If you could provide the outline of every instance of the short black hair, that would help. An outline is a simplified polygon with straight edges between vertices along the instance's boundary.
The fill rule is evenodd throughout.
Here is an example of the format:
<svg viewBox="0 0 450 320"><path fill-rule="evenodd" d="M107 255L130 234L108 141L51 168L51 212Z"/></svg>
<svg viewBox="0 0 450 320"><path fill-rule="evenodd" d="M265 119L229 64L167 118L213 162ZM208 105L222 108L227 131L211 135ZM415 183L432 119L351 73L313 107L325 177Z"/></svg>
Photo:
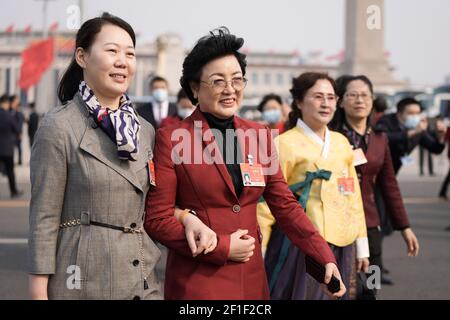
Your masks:
<svg viewBox="0 0 450 320"><path fill-rule="evenodd" d="M186 98L188 99L189 98L184 90L185 89L180 89L177 95L177 102L178 102L182 99L186 99Z"/></svg>
<svg viewBox="0 0 450 320"><path fill-rule="evenodd" d="M268 101L273 100L274 100L280 104L281 106L283 103L283 102L280 96L276 94L269 94L265 95L260 103L257 108L260 112L262 112L264 107Z"/></svg>
<svg viewBox="0 0 450 320"><path fill-rule="evenodd" d="M388 104L386 98L382 96L378 96L374 99L373 104L373 106L376 112L385 112L388 108Z"/></svg>
<svg viewBox="0 0 450 320"><path fill-rule="evenodd" d="M9 102L11 103L17 98L19 97L15 94L13 94L9 96Z"/></svg>
<svg viewBox="0 0 450 320"><path fill-rule="evenodd" d="M245 77L246 67L246 55L237 51L244 45L244 38L238 38L234 35L225 27L221 27L210 32L209 35L200 38L190 53L188 54L183 63L182 77L180 79L180 85L185 91L192 103L195 105L199 102L194 96L190 86L191 83L200 83L201 73L204 66L211 61L215 59L234 54L241 68L243 74Z"/></svg>
<svg viewBox="0 0 450 320"><path fill-rule="evenodd" d="M160 76L155 76L151 79L150 83L150 87L152 87L155 82L159 82L160 81L165 82L168 86L168 81L164 78Z"/></svg>
<svg viewBox="0 0 450 320"><path fill-rule="evenodd" d="M6 94L4 94L0 96L0 103L10 102L9 101L9 96Z"/></svg>
<svg viewBox="0 0 450 320"><path fill-rule="evenodd" d="M403 113L405 110L407 106L414 104L419 105L419 106L422 111L422 108L421 103L414 98L412 97L408 97L401 100L397 103L397 113Z"/></svg>

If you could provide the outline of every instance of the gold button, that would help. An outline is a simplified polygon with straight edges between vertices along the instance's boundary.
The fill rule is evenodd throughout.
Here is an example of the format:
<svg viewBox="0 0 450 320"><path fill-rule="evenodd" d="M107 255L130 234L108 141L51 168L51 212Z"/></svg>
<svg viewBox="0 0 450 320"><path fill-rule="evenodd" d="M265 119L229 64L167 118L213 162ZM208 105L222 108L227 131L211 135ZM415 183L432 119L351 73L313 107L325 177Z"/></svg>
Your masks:
<svg viewBox="0 0 450 320"><path fill-rule="evenodd" d="M241 208L240 206L236 204L236 205L233 206L232 209L234 213L239 213L241 209Z"/></svg>

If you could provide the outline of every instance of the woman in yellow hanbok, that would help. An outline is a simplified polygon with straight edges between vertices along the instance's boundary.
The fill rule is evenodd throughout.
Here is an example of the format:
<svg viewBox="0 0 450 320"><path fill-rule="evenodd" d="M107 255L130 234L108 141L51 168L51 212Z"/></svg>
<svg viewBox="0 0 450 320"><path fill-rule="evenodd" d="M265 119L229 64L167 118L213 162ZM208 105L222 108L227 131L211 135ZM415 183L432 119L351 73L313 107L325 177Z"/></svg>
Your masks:
<svg viewBox="0 0 450 320"><path fill-rule="evenodd" d="M355 287L351 281L358 270L367 271L369 252L365 220L359 185L353 162L354 158L352 149L347 139L339 133L328 130L327 125L331 120L336 109L337 97L335 93L335 81L325 73L305 73L294 79L291 91L293 97L292 110L289 121L291 129L276 138L275 143L278 149L280 163L285 179L316 228L329 244L336 258L346 288ZM265 202L260 202L258 206L258 220L263 236L262 248L265 253L265 261L272 299L327 299L320 289L320 285L306 273L305 254L293 246L277 226L274 218ZM350 298L353 290L348 290L344 298Z"/></svg>

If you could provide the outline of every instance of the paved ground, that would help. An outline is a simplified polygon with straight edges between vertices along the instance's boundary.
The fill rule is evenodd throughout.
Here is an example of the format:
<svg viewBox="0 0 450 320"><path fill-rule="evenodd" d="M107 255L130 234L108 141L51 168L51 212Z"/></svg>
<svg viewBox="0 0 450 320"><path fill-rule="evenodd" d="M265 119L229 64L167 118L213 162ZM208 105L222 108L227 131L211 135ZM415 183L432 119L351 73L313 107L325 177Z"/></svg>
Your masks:
<svg viewBox="0 0 450 320"><path fill-rule="evenodd" d="M444 155L435 159L436 177L419 177L417 165L402 169L399 178L402 192L413 227L420 241L421 247L420 257L409 259L406 255L406 249L400 234L396 233L386 238L384 244L384 259L386 267L391 271L391 276L395 282L395 286L383 286L380 293L379 299L450 299L450 232L444 231L445 227L450 225L450 202L441 202L436 198L443 176L447 172L448 162ZM23 197L13 201L9 200L9 192L6 178L0 175L0 299L27 299L27 283L26 266L27 246L26 241L28 230L28 201L30 196L29 175L29 169L27 160L25 165L15 168L20 188L26 192ZM24 160L29 158L29 149L24 147Z"/></svg>

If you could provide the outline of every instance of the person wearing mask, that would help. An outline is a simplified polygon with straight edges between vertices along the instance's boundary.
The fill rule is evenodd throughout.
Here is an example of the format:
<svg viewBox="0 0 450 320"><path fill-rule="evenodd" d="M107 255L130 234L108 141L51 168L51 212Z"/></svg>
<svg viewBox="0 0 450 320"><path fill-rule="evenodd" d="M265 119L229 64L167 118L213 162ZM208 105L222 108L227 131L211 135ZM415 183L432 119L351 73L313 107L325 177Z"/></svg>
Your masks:
<svg viewBox="0 0 450 320"><path fill-rule="evenodd" d="M16 147L18 151L18 165L22 165L22 139L23 125L25 121L25 119L24 115L20 109L20 101L17 95L12 95L9 97L10 111L12 113L15 120L19 129L19 133L16 138Z"/></svg>
<svg viewBox="0 0 450 320"><path fill-rule="evenodd" d="M265 198L282 228L294 243L325 268L324 282L329 283L332 274L341 279L333 253L316 230L287 186L277 161L270 130L262 125L241 118L236 115L242 101L246 84L246 57L239 51L245 41L233 35L223 26L201 38L184 60L180 83L197 109L177 127L166 127L158 130L155 146L155 168L159 175L157 187L148 192L145 228L149 235L169 248L166 272L165 299L269 299L269 292L261 249L261 241L256 214L256 207L261 195ZM171 212L175 206L193 209L198 217L216 232L218 244L215 251L193 258L189 251L182 228ZM341 282L339 291L333 294L334 299L340 297L345 293L345 286Z"/></svg>
<svg viewBox="0 0 450 320"><path fill-rule="evenodd" d="M264 96L262 100L258 106L258 110L262 115L263 123L267 125L272 131L274 133L274 137L284 132L285 128L284 129L284 124L282 121L282 108L283 104L282 100L280 96L275 94L269 94Z"/></svg>
<svg viewBox="0 0 450 320"><path fill-rule="evenodd" d="M343 76L337 79L337 93L339 97L339 106L330 127L346 136L353 148L357 175L360 183L366 222L370 254L370 264L378 266L382 271L382 239L380 215L376 202L375 189L379 189L385 208L385 212L392 223L394 229L401 231L406 247L408 256L415 257L419 252L419 243L411 228L394 171L391 158L388 140L385 133L374 129L371 124L371 117L373 113L373 84L364 74L359 76Z"/></svg>
<svg viewBox="0 0 450 320"><path fill-rule="evenodd" d="M29 243L30 294L32 299L158 299L162 298L160 284L155 274L155 265L160 257L160 252L151 238L143 232L143 221L145 197L150 187L158 183L151 165L153 160L154 130L152 126L137 115L126 93L136 71L135 34L131 26L120 18L105 13L101 16L86 21L77 32L74 56L59 85L58 96L63 105L52 109L43 119L36 134L31 153L31 189ZM215 234L193 215L180 221L187 227L183 231L188 238L194 255L214 249L216 238ZM180 217L182 210L172 210L172 214Z"/></svg>
<svg viewBox="0 0 450 320"><path fill-rule="evenodd" d="M430 152L436 154L441 154L445 147L444 143L446 128L440 123L436 126L436 130L432 132L427 131L428 123L426 119L421 116L421 107L419 102L413 98L405 98L397 103L397 113L382 116L374 128L387 133L395 174L397 174L402 166L410 164L412 160L409 154L419 145L426 149Z"/></svg>
<svg viewBox="0 0 450 320"><path fill-rule="evenodd" d="M169 88L167 80L164 77L156 76L151 79L150 84L150 90L152 97L152 102L147 103L141 106L136 111L155 128L159 128L163 119L177 114L177 109L176 104L169 102Z"/></svg>
<svg viewBox="0 0 450 320"><path fill-rule="evenodd" d="M293 98L290 120L290 129L275 139L280 159L280 164L285 178L291 189L296 195L314 226L327 242L337 261L344 284L349 290L344 299L353 298L351 281L356 275L354 271L367 270L369 263L369 248L361 194L357 177L353 164L353 154L352 149L346 138L339 133L328 130L327 126L331 120L336 109L335 81L325 73L307 72L294 79L291 91ZM329 298L321 292L319 285L306 273L306 261L305 252L293 247L279 227L280 222L264 201L258 205L258 220L261 227L264 241L265 261L271 287L271 299L302 300L306 299L323 300Z"/></svg>
<svg viewBox="0 0 450 320"><path fill-rule="evenodd" d="M5 172L8 178L10 193L11 198L19 197L23 192L17 189L14 167L14 149L16 145L17 137L20 131L18 124L9 110L9 99L7 95L2 95L0 98L0 163L4 165Z"/></svg>
<svg viewBox="0 0 450 320"><path fill-rule="evenodd" d="M187 95L183 89L180 89L177 96L177 114L173 116L170 116L166 118L162 121L160 126L161 128L166 126L175 125L179 124L182 121L192 114L192 113L195 109L195 107L192 103Z"/></svg>

